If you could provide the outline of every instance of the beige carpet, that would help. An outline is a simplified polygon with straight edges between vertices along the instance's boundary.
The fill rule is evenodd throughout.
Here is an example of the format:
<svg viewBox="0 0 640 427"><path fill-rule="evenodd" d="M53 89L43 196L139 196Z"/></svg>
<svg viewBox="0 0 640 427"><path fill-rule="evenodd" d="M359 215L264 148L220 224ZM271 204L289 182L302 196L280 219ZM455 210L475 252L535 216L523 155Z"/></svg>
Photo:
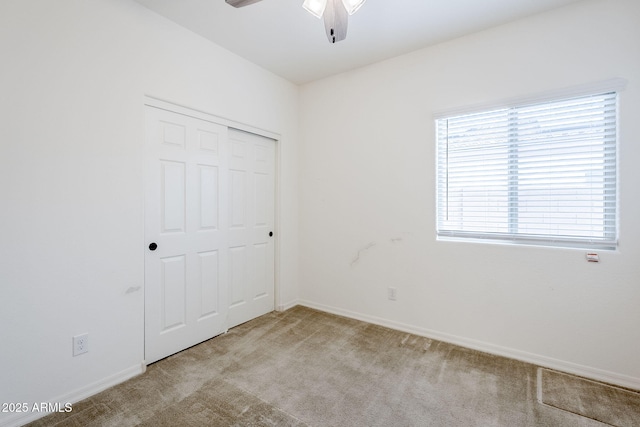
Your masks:
<svg viewBox="0 0 640 427"><path fill-rule="evenodd" d="M596 427L602 423L537 402L537 366L486 354L369 324L299 307L282 313L272 313L232 329L228 334L213 339L149 366L146 373L77 404L69 414L55 414L35 422L32 426L314 426L567 426Z"/></svg>
<svg viewBox="0 0 640 427"><path fill-rule="evenodd" d="M541 403L599 421L612 426L621 427L640 427L640 393L599 383L571 375L540 368L538 372L539 378L539 396Z"/></svg>

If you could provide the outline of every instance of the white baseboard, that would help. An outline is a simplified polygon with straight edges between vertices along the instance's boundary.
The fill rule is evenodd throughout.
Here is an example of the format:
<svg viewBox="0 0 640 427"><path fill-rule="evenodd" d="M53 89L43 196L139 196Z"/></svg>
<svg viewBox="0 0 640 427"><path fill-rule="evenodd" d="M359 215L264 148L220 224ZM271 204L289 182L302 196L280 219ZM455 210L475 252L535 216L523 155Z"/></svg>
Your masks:
<svg viewBox="0 0 640 427"><path fill-rule="evenodd" d="M276 309L276 311L280 312L288 310L298 305L300 305L299 304L298 300L294 300L287 303L278 305Z"/></svg>
<svg viewBox="0 0 640 427"><path fill-rule="evenodd" d="M298 300L299 305L338 315L355 319L405 332L496 355L514 359L555 370L634 390L640 390L640 378L633 377L609 371L552 358L515 349L500 346L485 342L418 327L377 317L303 300Z"/></svg>
<svg viewBox="0 0 640 427"><path fill-rule="evenodd" d="M146 371L146 365L144 361L139 365L136 365L101 380L75 390L69 393L45 401L49 402L58 402L63 405L68 402L74 404L118 384L119 384ZM19 427L50 414L52 412L34 412L30 413L17 413L0 421L0 426L13 427Z"/></svg>

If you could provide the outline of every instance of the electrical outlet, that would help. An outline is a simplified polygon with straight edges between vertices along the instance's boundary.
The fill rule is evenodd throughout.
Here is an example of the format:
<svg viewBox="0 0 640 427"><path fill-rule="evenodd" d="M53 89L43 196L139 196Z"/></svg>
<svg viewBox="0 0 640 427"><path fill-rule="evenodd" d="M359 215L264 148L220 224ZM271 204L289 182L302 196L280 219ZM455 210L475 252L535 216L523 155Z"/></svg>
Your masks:
<svg viewBox="0 0 640 427"><path fill-rule="evenodd" d="M78 335L73 337L73 356L77 356L84 353L88 353L88 334Z"/></svg>
<svg viewBox="0 0 640 427"><path fill-rule="evenodd" d="M397 299L397 289L393 287L389 287L388 290L388 299L394 301Z"/></svg>

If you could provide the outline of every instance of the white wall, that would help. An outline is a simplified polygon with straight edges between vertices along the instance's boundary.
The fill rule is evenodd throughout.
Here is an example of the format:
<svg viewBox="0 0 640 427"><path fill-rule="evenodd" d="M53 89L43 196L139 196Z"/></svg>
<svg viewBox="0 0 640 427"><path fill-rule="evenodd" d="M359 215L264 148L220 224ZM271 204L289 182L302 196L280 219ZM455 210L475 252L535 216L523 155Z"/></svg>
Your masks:
<svg viewBox="0 0 640 427"><path fill-rule="evenodd" d="M297 176L298 88L128 0L3 0L0 4L0 204L0 402L52 402L75 399L140 372L143 359L143 271L144 243L143 188L144 94L156 97L280 134L280 292L279 306L297 300ZM89 332L90 353L72 358L71 336ZM0 413L0 424L18 422L15 414Z"/></svg>
<svg viewBox="0 0 640 427"><path fill-rule="evenodd" d="M574 372L640 389L640 341L638 337L640 290L640 202L638 195L640 155L640 3L636 0L586 0L570 6L425 49L364 68L305 85L301 92L300 203L300 296L303 304ZM435 240L435 151L433 113L453 108L482 104L600 81L615 77L626 78L629 84L620 97L620 244L617 252L601 252L600 264L586 263L585 251L534 247L441 242ZM387 300L387 286L397 287L397 302Z"/></svg>

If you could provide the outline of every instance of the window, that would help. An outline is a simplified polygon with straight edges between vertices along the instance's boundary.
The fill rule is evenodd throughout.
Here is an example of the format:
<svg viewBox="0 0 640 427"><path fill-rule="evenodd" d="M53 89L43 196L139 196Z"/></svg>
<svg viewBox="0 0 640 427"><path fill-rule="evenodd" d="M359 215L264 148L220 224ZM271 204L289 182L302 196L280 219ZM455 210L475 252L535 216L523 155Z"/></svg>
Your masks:
<svg viewBox="0 0 640 427"><path fill-rule="evenodd" d="M617 243L616 138L617 96L616 91L593 95L445 117L436 119L437 139L437 233L440 238L490 239L498 241L582 248L614 249Z"/></svg>

